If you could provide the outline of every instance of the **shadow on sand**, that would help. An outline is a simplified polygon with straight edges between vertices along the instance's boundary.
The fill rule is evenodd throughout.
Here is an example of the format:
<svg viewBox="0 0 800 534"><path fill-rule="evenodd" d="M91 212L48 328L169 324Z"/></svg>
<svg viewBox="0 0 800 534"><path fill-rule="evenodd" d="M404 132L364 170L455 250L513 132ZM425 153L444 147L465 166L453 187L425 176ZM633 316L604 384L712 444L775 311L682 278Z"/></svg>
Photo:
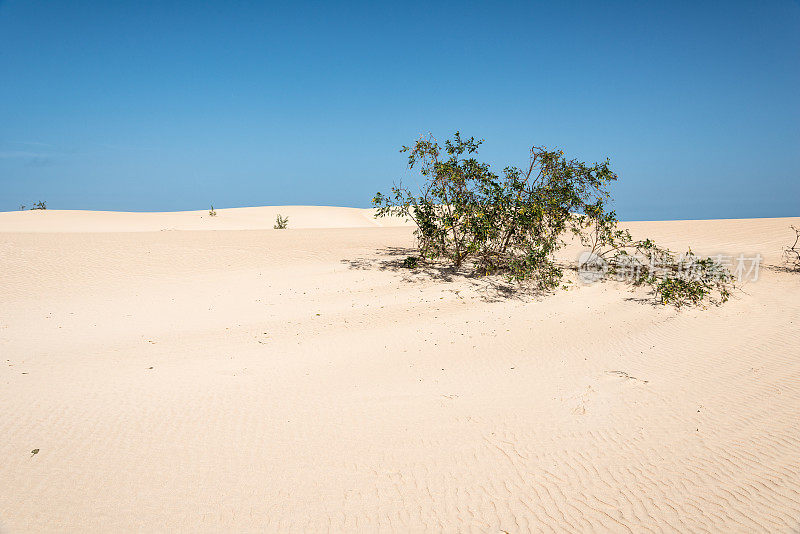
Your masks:
<svg viewBox="0 0 800 534"><path fill-rule="evenodd" d="M763 269L775 272L796 274L800 274L800 265L795 265L790 262L785 262L779 265L773 264L764 264L760 267Z"/></svg>
<svg viewBox="0 0 800 534"><path fill-rule="evenodd" d="M341 260L343 264L348 265L350 269L388 271L400 274L404 282L416 282L427 280L450 283L459 282L466 282L484 301L497 302L511 299L526 300L540 298L553 292L538 290L528 284L513 282L499 275L487 276L481 276L467 269L456 269L442 262L422 261L414 268L404 267L404 261L408 256L418 257L418 250L413 248L397 247L387 247L376 251L377 257L349 259Z"/></svg>

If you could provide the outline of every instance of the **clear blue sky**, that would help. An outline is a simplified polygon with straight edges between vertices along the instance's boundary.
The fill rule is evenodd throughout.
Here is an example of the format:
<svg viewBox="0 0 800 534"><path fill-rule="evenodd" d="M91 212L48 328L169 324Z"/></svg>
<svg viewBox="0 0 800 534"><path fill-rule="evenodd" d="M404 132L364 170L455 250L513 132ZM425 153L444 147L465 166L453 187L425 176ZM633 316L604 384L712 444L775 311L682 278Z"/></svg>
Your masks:
<svg viewBox="0 0 800 534"><path fill-rule="evenodd" d="M368 206L373 193L408 175L399 148L427 130L441 139L456 130L487 139L481 156L499 167L524 164L531 144L562 147L567 154L592 162L608 156L621 177L614 194L621 218L639 219L800 216L800 3L796 0L753 2L484 2L371 2L313 3L128 1L52 2L0 0L0 211L45 199L51 209L158 211L289 204Z"/></svg>

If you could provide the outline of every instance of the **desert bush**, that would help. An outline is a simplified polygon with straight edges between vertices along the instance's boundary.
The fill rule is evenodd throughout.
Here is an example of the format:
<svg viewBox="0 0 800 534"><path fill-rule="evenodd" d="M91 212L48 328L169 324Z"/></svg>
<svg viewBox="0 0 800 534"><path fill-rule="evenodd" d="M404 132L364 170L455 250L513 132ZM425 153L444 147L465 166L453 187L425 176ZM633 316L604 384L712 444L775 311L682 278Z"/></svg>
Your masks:
<svg viewBox="0 0 800 534"><path fill-rule="evenodd" d="M620 229L614 212L603 213L591 211L575 217L577 223L573 230L580 238L581 242L589 251L581 258L587 263L578 265L580 270L598 267L603 269L603 275L630 282L634 285L645 285L650 286L657 301L679 307L689 304L697 305L706 300L719 305L729 299L733 285L733 276L725 266L713 258L702 258L690 250L679 255L668 249L659 246L650 239L634 240L628 230Z"/></svg>
<svg viewBox="0 0 800 534"><path fill-rule="evenodd" d="M276 218L276 222L273 228L276 229L286 229L288 226L288 217L282 217L279 213Z"/></svg>
<svg viewBox="0 0 800 534"><path fill-rule="evenodd" d="M563 235L574 223L572 214L591 207L600 212L608 195L607 184L616 179L607 162L590 166L564 157L562 151L550 151L542 147L532 147L528 168L524 171L515 167L506 167L500 177L473 156L482 142L473 138L463 139L457 131L453 140L447 140L443 150L432 137L420 138L412 147L404 147L411 168L418 167L425 181L421 195L416 196L402 186L393 187L391 197L378 193L373 200L379 217L390 214L410 217L416 223L420 252L423 258L445 258L458 270L469 259L481 274L504 272L514 279L533 279L542 287L555 287L562 275L553 260L553 254L564 244Z"/></svg>
<svg viewBox="0 0 800 534"><path fill-rule="evenodd" d="M671 251L658 246L650 240L634 241L626 231L611 242L606 250L612 253L608 259L609 273L637 285L649 285L653 290L654 296L659 302L680 307L687 305L698 305L707 300L715 304L721 304L729 299L733 285L733 276L727 268L712 258L703 258L695 254L690 250L683 254L677 255Z"/></svg>
<svg viewBox="0 0 800 534"><path fill-rule="evenodd" d="M421 260L445 260L456 270L466 270L483 275L500 273L516 281L530 281L541 290L557 288L563 276L563 267L555 261L555 253L566 244L566 237L575 235L617 275L624 269L634 269L629 279L635 284L649 284L660 302L678 305L698 303L715 291L720 302L728 298L727 269L709 259L677 257L669 251L658 247L650 240L634 241L628 232L619 228L615 212L608 209L610 186L619 177L610 168L609 160L591 165L565 157L563 151L533 146L526 169L508 166L498 175L475 157L483 141L463 138L457 131L452 140L447 140L442 148L432 136L422 137L412 145L402 147L401 152L407 152L409 168L418 170L423 181L420 193L415 194L401 184L393 187L389 196L378 192L373 199L377 216L404 216L414 221Z"/></svg>
<svg viewBox="0 0 800 534"><path fill-rule="evenodd" d="M212 204L208 213L209 213L209 216L214 217L218 216L217 215L217 213L214 208Z"/></svg>
<svg viewBox="0 0 800 534"><path fill-rule="evenodd" d="M791 246L787 246L784 250L784 256L791 269L800 270L800 229L792 225L791 228L795 233L795 238L793 243Z"/></svg>
<svg viewBox="0 0 800 534"><path fill-rule="evenodd" d="M40 201L35 203L34 203L30 210L45 210L47 209L46 202L44 201Z"/></svg>

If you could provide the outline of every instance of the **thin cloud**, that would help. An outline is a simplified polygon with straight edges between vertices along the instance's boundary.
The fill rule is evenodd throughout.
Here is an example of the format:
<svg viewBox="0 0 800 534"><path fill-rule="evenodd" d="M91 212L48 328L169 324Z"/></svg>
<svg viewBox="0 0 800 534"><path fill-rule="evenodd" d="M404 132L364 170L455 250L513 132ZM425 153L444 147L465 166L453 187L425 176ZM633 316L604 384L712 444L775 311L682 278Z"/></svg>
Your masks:
<svg viewBox="0 0 800 534"><path fill-rule="evenodd" d="M15 144L30 146L49 147L53 147L54 145L48 143L38 142L16 142Z"/></svg>
<svg viewBox="0 0 800 534"><path fill-rule="evenodd" d="M61 154L42 150L0 150L0 161L7 161L11 162L21 160L25 166L32 167L45 167L53 165ZM45 147L52 146L42 143L14 143L18 145L32 145Z"/></svg>
<svg viewBox="0 0 800 534"><path fill-rule="evenodd" d="M51 155L45 153L28 151L0 151L0 159L28 158L48 157Z"/></svg>
<svg viewBox="0 0 800 534"><path fill-rule="evenodd" d="M152 151L156 149L154 147L140 146L136 146L120 144L101 144L97 146L110 150L127 151Z"/></svg>
<svg viewBox="0 0 800 534"><path fill-rule="evenodd" d="M56 163L56 159L52 157L46 156L48 157L35 157L30 159L26 161L25 165L28 167L47 167L52 166Z"/></svg>

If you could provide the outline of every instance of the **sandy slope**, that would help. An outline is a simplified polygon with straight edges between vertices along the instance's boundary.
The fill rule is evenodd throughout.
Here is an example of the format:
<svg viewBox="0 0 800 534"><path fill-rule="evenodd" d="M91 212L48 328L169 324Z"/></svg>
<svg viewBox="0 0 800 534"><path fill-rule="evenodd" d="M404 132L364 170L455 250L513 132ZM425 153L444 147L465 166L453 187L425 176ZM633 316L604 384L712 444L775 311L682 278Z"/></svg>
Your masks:
<svg viewBox="0 0 800 534"><path fill-rule="evenodd" d="M581 286L543 298L507 291L488 280L447 279L446 273L411 273L394 265L413 241L408 227L380 228L357 211L332 208L282 208L297 227L274 232L272 208L220 211L214 222L189 214L129 214L61 212L0 214L0 528L9 532L168 531L635 531L796 532L800 527L800 304L800 274L765 269L724 307L678 312L641 301L647 295L614 283ZM773 265L798 218L724 221L631 223L631 228L678 248L690 243L701 253L760 253ZM158 231L166 228L205 229L208 222L220 231Z"/></svg>

